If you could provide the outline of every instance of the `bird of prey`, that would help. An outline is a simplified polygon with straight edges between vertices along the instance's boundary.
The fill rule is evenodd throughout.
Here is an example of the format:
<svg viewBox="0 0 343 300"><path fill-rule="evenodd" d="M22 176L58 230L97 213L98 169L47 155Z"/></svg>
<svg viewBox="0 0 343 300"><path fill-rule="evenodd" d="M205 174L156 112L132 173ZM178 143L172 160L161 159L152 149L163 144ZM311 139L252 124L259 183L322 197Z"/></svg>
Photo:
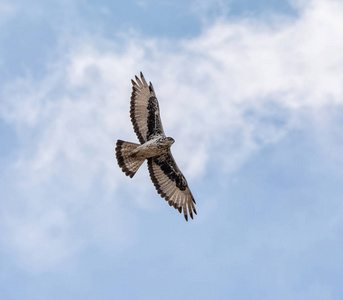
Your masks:
<svg viewBox="0 0 343 300"><path fill-rule="evenodd" d="M130 106L130 115L134 130L139 140L140 144L117 140L116 147L116 156L118 164L124 173L132 178L146 158L151 179L158 193L172 206L181 213L183 211L186 221L188 221L188 213L193 220L193 211L196 215L195 201L185 178L176 163L172 155L170 148L174 141L174 139L165 135L161 122L158 102L152 83L148 85L141 71L140 75L141 79L135 76L136 81L132 80L132 90Z"/></svg>

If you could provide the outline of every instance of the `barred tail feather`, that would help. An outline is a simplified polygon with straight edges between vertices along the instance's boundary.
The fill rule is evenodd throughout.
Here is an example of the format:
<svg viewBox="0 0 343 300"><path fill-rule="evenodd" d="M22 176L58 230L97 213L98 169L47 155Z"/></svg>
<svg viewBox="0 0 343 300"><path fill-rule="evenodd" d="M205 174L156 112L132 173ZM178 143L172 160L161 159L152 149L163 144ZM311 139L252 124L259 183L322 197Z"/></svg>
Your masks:
<svg viewBox="0 0 343 300"><path fill-rule="evenodd" d="M120 140L117 140L116 146L115 151L116 149L116 156L118 164L124 173L132 178L135 174L144 161L146 159L138 159L134 157L130 156L130 153L140 145L135 143L128 142Z"/></svg>

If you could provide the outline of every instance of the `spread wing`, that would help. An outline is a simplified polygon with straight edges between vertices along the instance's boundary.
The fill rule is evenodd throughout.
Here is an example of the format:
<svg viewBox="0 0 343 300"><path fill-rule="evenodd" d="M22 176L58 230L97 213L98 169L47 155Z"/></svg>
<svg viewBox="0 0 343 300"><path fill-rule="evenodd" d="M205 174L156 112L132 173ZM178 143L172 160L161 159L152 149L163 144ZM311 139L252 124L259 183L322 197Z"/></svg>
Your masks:
<svg viewBox="0 0 343 300"><path fill-rule="evenodd" d="M174 207L176 209L181 213L183 209L185 220L188 221L188 217L187 208L191 218L193 219L193 211L196 215L197 213L194 205L195 201L185 178L179 169L170 151L166 153L156 157L148 158L148 167L151 179L158 193L164 198L168 201L169 205Z"/></svg>
<svg viewBox="0 0 343 300"><path fill-rule="evenodd" d="M151 139L155 136L165 136L161 121L160 116L158 101L155 94L151 81L148 85L141 71L140 76L141 80L135 75L136 82L132 79L132 90L130 108L130 115L134 130L141 144L142 144Z"/></svg>

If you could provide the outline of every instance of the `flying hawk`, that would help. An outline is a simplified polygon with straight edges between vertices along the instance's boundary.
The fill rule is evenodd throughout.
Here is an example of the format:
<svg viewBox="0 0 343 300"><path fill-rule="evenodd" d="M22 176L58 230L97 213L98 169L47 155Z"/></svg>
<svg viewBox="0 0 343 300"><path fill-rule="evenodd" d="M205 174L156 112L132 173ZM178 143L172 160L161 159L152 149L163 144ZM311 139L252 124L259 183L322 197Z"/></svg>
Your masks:
<svg viewBox="0 0 343 300"><path fill-rule="evenodd" d="M132 80L132 90L130 106L130 115L134 130L140 143L139 144L118 140L116 144L116 156L118 164L124 173L132 178L146 158L151 179L158 193L172 206L181 213L183 211L186 221L188 221L188 213L193 220L193 211L196 215L195 201L185 178L179 169L172 155L170 148L174 141L172 137L166 137L161 123L159 107L155 92L151 82L148 85L142 73L140 73L141 80L135 75L136 81Z"/></svg>

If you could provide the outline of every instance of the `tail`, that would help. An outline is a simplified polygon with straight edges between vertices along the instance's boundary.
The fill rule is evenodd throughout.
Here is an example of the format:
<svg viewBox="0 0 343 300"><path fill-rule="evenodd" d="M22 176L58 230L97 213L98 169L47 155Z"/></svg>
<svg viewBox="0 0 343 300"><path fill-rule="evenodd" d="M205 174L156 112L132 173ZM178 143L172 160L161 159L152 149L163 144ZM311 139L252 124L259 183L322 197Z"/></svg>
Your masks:
<svg viewBox="0 0 343 300"><path fill-rule="evenodd" d="M140 145L135 143L125 142L127 141L118 140L116 144L116 156L118 164L124 173L132 178L135 174L144 161L146 159L138 159L135 157L130 156L130 153Z"/></svg>

